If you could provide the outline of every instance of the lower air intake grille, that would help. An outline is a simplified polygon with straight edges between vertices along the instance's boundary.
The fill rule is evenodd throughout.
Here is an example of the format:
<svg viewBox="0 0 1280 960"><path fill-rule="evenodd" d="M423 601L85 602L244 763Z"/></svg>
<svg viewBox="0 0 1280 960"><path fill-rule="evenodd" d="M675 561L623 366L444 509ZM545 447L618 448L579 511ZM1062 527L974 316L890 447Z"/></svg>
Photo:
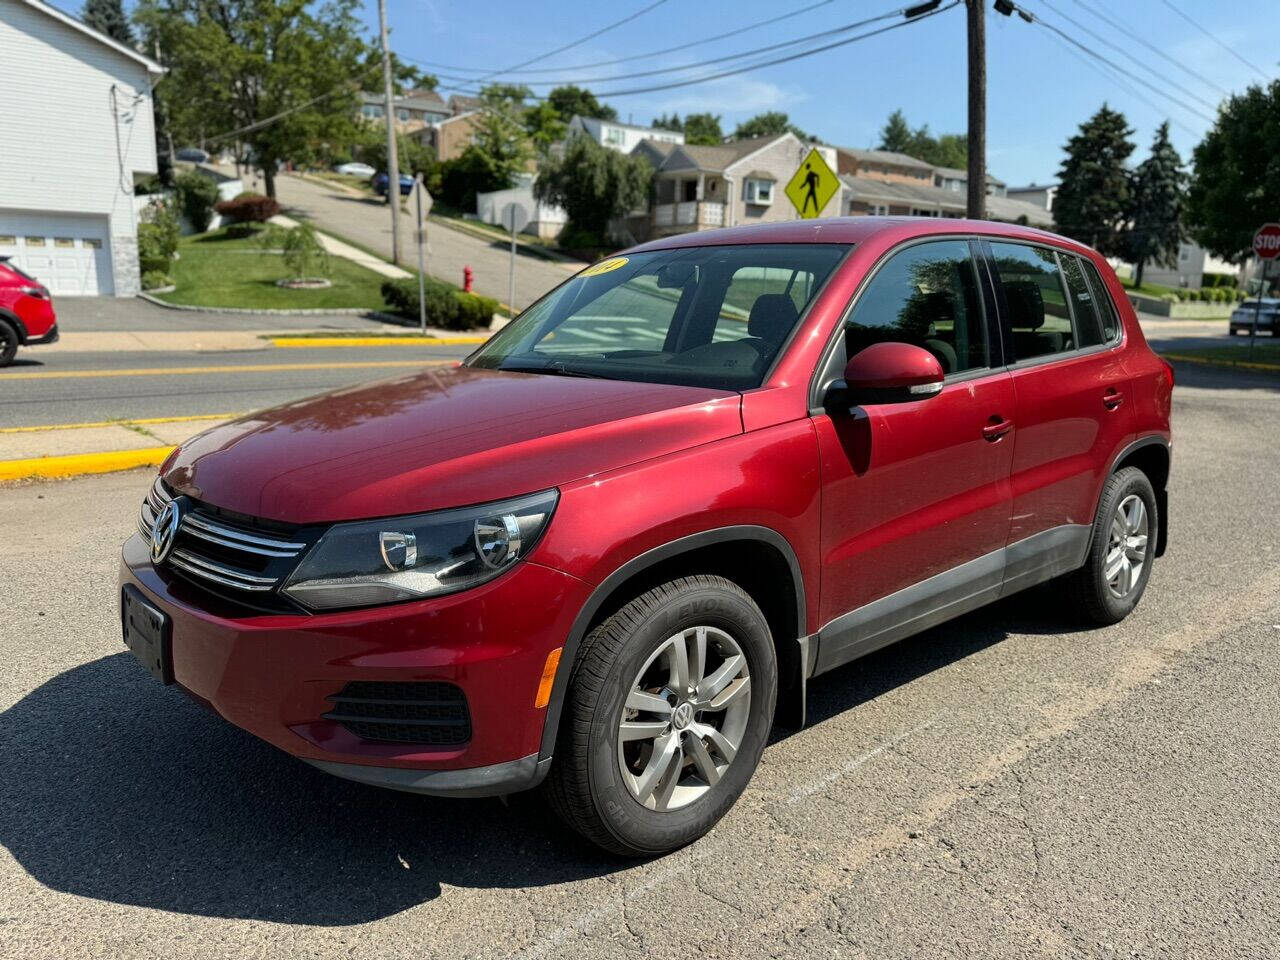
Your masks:
<svg viewBox="0 0 1280 960"><path fill-rule="evenodd" d="M468 706L463 691L453 684L441 682L394 682L352 681L339 692L326 698L335 705L323 718L337 722L353 734L365 740L433 745L459 745L467 742L471 735Z"/></svg>

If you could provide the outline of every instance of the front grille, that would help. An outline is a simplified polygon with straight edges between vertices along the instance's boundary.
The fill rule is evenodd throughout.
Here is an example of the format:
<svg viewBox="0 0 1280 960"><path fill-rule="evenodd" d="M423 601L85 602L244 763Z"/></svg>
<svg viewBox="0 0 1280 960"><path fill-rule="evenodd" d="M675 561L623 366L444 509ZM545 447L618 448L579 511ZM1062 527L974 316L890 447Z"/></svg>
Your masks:
<svg viewBox="0 0 1280 960"><path fill-rule="evenodd" d="M338 722L354 735L366 740L439 746L464 744L472 737L466 696L458 686L443 682L396 682L354 681L348 683L339 693L326 697L335 707L323 717Z"/></svg>
<svg viewBox="0 0 1280 960"><path fill-rule="evenodd" d="M294 606L273 591L293 570L300 556L314 541L314 533L296 532L266 526L249 518L228 515L222 510L191 500L192 505L181 521L172 549L163 564L185 579L222 596L259 608L296 610ZM139 518L139 530L150 545L155 517L173 497L158 478L142 505Z"/></svg>

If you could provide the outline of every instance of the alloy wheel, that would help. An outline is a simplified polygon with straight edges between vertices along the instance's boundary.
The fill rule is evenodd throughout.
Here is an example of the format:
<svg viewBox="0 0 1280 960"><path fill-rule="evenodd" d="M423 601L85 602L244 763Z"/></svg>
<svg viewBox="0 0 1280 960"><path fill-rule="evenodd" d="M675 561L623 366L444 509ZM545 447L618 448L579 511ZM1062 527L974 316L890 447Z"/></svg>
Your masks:
<svg viewBox="0 0 1280 960"><path fill-rule="evenodd" d="M727 632L712 626L693 626L668 638L649 656L630 686L619 725L618 760L623 780L632 796L646 808L664 812L689 805L716 785L733 762L746 731L750 710L751 686L747 661L739 644Z"/></svg>
<svg viewBox="0 0 1280 960"><path fill-rule="evenodd" d="M1140 582L1147 560L1149 537L1149 514L1141 497L1131 494L1122 500L1115 512L1110 528L1108 546L1103 575L1113 596L1120 599L1126 598Z"/></svg>

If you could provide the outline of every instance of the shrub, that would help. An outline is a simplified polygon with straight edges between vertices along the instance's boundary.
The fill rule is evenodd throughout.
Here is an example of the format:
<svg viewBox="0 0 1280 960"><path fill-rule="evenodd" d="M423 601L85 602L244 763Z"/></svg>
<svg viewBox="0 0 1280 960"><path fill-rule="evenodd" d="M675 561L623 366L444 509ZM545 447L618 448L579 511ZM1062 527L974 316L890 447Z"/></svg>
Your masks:
<svg viewBox="0 0 1280 960"><path fill-rule="evenodd" d="M1199 291L1199 300L1202 302L1211 302L1212 296L1212 291L1206 288L1201 288Z"/></svg>
<svg viewBox="0 0 1280 960"><path fill-rule="evenodd" d="M137 237L140 266L143 272L166 272L177 250L180 228L176 217L167 205L162 202L154 202L143 212L143 220L138 226Z"/></svg>
<svg viewBox="0 0 1280 960"><path fill-rule="evenodd" d="M174 182L180 211L198 234L208 230L218 195L217 185L209 178L194 171L187 171L176 177Z"/></svg>
<svg viewBox="0 0 1280 960"><path fill-rule="evenodd" d="M1236 289L1234 292L1235 300L1238 302L1243 302L1247 298L1247 294L1245 290L1241 289Z"/></svg>
<svg viewBox="0 0 1280 960"><path fill-rule="evenodd" d="M491 298L464 293L449 285L432 278L426 278L424 286L426 319L429 325L452 330L469 330L488 326L498 307L497 301ZM418 319L419 313L418 278L384 281L381 290L384 299L393 312L411 319Z"/></svg>
<svg viewBox="0 0 1280 960"><path fill-rule="evenodd" d="M1203 275L1203 286L1217 288L1219 287L1232 288L1237 287L1238 279L1235 274L1227 273L1205 272Z"/></svg>
<svg viewBox="0 0 1280 960"><path fill-rule="evenodd" d="M170 277L162 270L148 270L142 273L141 281L143 290L152 290L171 285L172 281Z"/></svg>
<svg viewBox="0 0 1280 960"><path fill-rule="evenodd" d="M214 208L218 213L234 222L265 222L280 213L280 206L274 199L251 192L238 194L235 198L217 203Z"/></svg>
<svg viewBox="0 0 1280 960"><path fill-rule="evenodd" d="M282 244L283 260L294 277L324 277L329 275L329 262L328 253L311 224L304 222L286 231Z"/></svg>

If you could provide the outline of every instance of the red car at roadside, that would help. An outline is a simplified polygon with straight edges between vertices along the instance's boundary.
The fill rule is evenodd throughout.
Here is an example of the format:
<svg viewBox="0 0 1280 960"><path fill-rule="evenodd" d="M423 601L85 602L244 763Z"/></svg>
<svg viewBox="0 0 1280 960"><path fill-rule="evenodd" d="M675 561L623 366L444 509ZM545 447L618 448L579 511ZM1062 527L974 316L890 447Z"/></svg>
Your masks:
<svg viewBox="0 0 1280 960"><path fill-rule="evenodd" d="M0 257L0 367L12 364L19 346L32 346L56 342L59 336L55 313L49 291L45 286L13 264L7 257Z"/></svg>
<svg viewBox="0 0 1280 960"><path fill-rule="evenodd" d="M1041 583L1071 617L1103 626L1121 621L1138 603L1167 541L1173 370L1150 350L1115 274L1098 253L1064 237L1013 225L955 220L861 217L748 226L661 238L589 267L551 291L464 361L255 413L192 438L162 465L123 553L120 575L124 642L159 681L175 684L234 724L325 771L372 785L453 797L506 794L541 786L566 822L601 847L631 856L667 852L708 832L747 787L775 723L803 724L807 684L816 676L1015 592Z"/></svg>

